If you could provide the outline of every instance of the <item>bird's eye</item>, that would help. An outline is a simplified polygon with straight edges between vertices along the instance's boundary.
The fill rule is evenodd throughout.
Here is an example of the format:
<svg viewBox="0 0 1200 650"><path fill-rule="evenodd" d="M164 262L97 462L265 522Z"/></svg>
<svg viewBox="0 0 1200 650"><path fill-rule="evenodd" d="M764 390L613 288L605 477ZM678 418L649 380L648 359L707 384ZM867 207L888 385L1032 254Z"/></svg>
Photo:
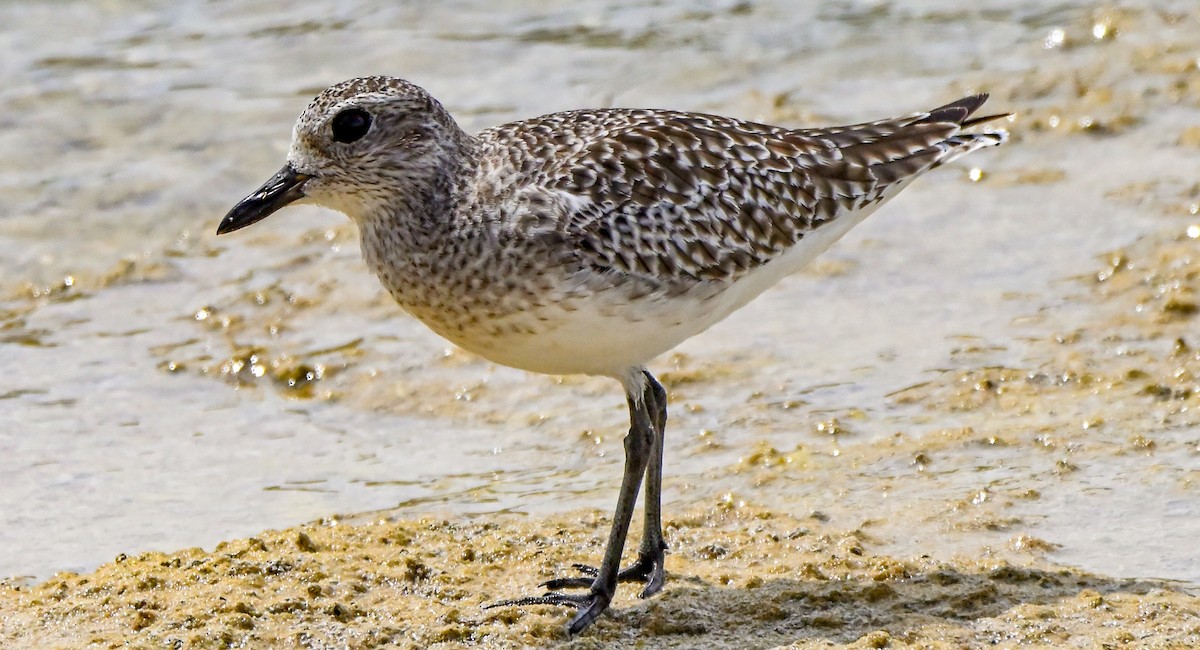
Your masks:
<svg viewBox="0 0 1200 650"><path fill-rule="evenodd" d="M372 121L372 116L365 110L358 108L348 108L335 115L331 123L333 139L339 142L348 143L356 141L363 137L369 129Z"/></svg>

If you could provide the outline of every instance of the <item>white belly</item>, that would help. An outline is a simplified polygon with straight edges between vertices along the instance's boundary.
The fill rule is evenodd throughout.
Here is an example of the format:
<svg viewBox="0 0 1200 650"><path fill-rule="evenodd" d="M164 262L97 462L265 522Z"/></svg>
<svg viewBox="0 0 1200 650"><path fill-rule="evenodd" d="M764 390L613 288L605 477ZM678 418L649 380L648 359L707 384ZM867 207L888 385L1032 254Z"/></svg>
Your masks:
<svg viewBox="0 0 1200 650"><path fill-rule="evenodd" d="M538 309L514 313L487 324L486 328L457 332L443 331L430 322L434 330L454 343L499 364L546 374L584 374L620 377L719 322L789 274L805 266L874 210L875 206L860 213L847 215L810 233L782 256L724 286L707 286L687 294L672 296L653 294L631 300L620 290L607 290L550 303Z"/></svg>

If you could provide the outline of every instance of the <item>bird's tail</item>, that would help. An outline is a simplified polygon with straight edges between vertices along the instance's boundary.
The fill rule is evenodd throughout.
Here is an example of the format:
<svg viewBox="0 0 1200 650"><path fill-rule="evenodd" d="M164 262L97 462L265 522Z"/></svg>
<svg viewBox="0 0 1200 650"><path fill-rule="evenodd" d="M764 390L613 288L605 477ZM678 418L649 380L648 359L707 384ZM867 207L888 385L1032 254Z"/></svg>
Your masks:
<svg viewBox="0 0 1200 650"><path fill-rule="evenodd" d="M1002 144L1008 139L1008 133L1001 129L971 133L965 130L984 123L1008 117L1008 113L995 114L974 118L970 116L989 98L986 93L963 98L927 112L913 115L894 122L897 130L887 138L895 143L892 147L904 153L870 165L872 173L885 185L912 177L956 159L978 149Z"/></svg>
<svg viewBox="0 0 1200 650"><path fill-rule="evenodd" d="M965 130L978 125L1009 117L1012 113L999 113L973 118L969 118L988 98L987 93L967 97L930 111L927 117L916 123L956 123L960 131L946 138L934 147L942 152L932 164L930 168L939 166L978 149L1001 145L1008 140L1008 132L1002 129L977 132L965 132Z"/></svg>

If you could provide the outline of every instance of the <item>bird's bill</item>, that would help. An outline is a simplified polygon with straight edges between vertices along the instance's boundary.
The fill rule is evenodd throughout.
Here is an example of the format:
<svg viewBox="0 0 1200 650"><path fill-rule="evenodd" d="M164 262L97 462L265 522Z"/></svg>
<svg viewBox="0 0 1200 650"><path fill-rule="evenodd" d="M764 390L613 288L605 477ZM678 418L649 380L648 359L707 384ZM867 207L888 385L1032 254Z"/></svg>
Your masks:
<svg viewBox="0 0 1200 650"><path fill-rule="evenodd" d="M218 235L235 231L253 224L265 218L283 207L304 197L304 185L312 176L297 172L290 164L285 166L261 187L234 206L222 220L217 230Z"/></svg>

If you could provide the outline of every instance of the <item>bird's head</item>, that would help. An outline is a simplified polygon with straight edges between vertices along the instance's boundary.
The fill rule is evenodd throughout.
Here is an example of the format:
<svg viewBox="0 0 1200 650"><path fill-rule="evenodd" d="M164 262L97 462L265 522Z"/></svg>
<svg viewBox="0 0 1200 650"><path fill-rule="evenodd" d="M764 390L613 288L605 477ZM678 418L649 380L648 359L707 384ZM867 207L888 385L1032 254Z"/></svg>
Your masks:
<svg viewBox="0 0 1200 650"><path fill-rule="evenodd" d="M310 203L340 211L357 220L389 204L428 200L428 194L436 191L470 141L440 104L423 89L402 79L377 76L352 79L332 86L313 99L296 121L286 165L261 187L238 203L221 221L217 233L222 234L244 228L293 203Z"/></svg>

